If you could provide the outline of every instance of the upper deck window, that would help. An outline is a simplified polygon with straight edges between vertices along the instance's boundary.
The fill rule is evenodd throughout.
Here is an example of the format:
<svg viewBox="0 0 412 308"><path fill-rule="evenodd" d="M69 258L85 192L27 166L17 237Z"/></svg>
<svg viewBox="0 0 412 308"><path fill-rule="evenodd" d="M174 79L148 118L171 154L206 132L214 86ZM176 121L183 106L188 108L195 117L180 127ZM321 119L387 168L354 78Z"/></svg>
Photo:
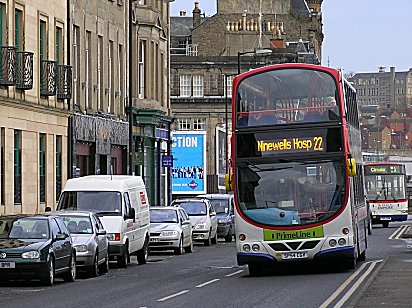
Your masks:
<svg viewBox="0 0 412 308"><path fill-rule="evenodd" d="M237 89L236 104L236 108L237 126L258 126L265 125L286 124L304 122L316 122L340 120L341 119L339 107L340 103L336 83L332 76L327 73L315 70L291 68L267 71L249 77L241 81Z"/></svg>

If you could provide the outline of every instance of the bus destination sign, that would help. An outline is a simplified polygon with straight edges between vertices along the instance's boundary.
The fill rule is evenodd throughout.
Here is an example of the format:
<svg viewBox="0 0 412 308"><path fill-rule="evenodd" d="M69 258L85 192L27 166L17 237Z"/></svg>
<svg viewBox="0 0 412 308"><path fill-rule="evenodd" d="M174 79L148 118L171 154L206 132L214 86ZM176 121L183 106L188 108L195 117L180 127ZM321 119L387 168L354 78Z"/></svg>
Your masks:
<svg viewBox="0 0 412 308"><path fill-rule="evenodd" d="M404 173L402 166L396 165L377 165L375 166L364 166L364 171L365 175L382 174L399 174Z"/></svg>
<svg viewBox="0 0 412 308"><path fill-rule="evenodd" d="M324 140L324 136L312 136L310 137L303 137L287 138L267 140L257 140L257 147L258 152L264 153L283 152L325 152Z"/></svg>

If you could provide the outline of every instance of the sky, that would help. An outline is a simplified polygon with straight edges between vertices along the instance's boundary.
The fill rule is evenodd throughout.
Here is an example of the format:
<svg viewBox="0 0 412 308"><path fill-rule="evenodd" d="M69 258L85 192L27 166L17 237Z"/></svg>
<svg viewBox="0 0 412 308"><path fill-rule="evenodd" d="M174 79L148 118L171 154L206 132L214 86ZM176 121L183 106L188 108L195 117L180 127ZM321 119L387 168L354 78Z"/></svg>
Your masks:
<svg viewBox="0 0 412 308"><path fill-rule="evenodd" d="M387 72L390 66L394 66L397 72L409 70L412 66L412 32L410 15L412 11L412 0L324 0L322 6L324 40L322 47L322 65L334 67L343 69L345 73L365 73L377 72L380 66L386 67ZM216 0L175 0L171 5L171 16L179 16L179 11L186 11L188 16L192 16L194 2L199 2L199 7L208 17L216 14Z"/></svg>

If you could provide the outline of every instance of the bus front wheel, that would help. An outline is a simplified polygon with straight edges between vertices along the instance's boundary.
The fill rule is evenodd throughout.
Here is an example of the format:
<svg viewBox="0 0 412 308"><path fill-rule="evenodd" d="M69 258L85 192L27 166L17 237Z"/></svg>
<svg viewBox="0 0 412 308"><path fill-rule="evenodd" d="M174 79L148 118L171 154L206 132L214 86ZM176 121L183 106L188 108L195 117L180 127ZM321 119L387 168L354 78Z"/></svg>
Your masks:
<svg viewBox="0 0 412 308"><path fill-rule="evenodd" d="M262 267L260 265L254 264L248 264L249 275L252 276L258 276L262 275Z"/></svg>

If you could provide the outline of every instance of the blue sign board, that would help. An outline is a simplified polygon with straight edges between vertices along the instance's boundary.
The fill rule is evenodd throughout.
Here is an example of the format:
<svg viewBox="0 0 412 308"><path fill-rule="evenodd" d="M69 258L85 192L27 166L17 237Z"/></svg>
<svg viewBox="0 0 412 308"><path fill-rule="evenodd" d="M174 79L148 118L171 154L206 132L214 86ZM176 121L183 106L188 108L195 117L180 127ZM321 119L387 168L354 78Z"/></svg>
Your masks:
<svg viewBox="0 0 412 308"><path fill-rule="evenodd" d="M173 132L172 152L174 160L172 171L172 193L177 194L197 194L206 193L206 136L205 132L191 131L182 131L178 132Z"/></svg>
<svg viewBox="0 0 412 308"><path fill-rule="evenodd" d="M173 167L173 156L171 155L163 155L162 158L162 167Z"/></svg>

